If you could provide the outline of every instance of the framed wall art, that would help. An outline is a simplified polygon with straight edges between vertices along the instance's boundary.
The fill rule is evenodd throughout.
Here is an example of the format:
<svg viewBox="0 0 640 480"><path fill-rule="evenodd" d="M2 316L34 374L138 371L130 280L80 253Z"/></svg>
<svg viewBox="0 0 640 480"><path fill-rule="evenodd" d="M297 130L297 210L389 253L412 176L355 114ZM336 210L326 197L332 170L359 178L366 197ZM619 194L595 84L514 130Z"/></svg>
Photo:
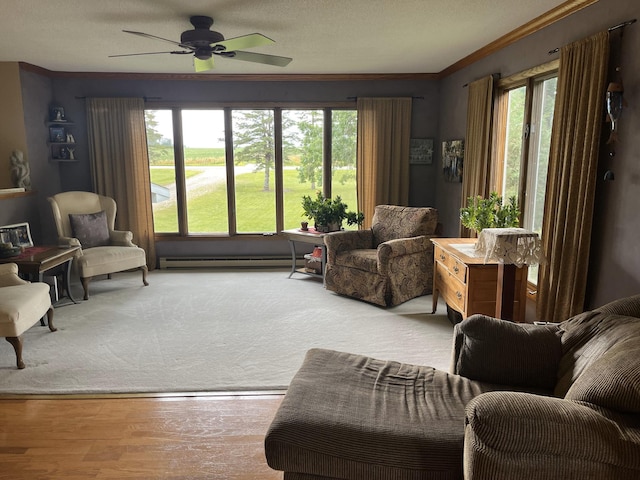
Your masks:
<svg viewBox="0 0 640 480"><path fill-rule="evenodd" d="M464 151L464 140L451 140L442 142L442 165L445 181L458 183L462 182Z"/></svg>
<svg viewBox="0 0 640 480"><path fill-rule="evenodd" d="M433 158L433 139L410 139L410 164L432 164Z"/></svg>

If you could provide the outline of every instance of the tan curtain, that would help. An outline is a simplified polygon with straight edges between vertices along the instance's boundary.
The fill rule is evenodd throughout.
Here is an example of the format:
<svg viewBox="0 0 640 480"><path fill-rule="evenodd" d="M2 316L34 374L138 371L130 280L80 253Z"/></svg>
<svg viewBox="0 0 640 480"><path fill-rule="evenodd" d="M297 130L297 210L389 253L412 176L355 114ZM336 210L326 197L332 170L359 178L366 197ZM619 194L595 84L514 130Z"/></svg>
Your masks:
<svg viewBox="0 0 640 480"><path fill-rule="evenodd" d="M357 151L357 185L358 209L365 215L364 228L370 227L376 205L389 204L407 206L409 197L409 157L412 98L358 98L357 103L358 118Z"/></svg>
<svg viewBox="0 0 640 480"><path fill-rule="evenodd" d="M550 263L540 267L537 307L538 318L555 322L564 320L583 311L584 307L592 225L601 126L604 119L604 108L609 47L607 31L561 48L556 100L551 142L542 234L543 245Z"/></svg>
<svg viewBox="0 0 640 480"><path fill-rule="evenodd" d="M96 193L113 198L117 205L116 228L132 231L135 243L146 251L148 268L155 269L156 260L146 135L144 115L144 100L139 98L88 98L87 103L87 117L89 144L93 181Z"/></svg>
<svg viewBox="0 0 640 480"><path fill-rule="evenodd" d="M489 76L470 83L468 87L468 99L467 118L461 205L467 206L467 198L479 196L486 197L490 194L489 187L491 159L491 138L493 94L493 76ZM472 237L472 231L460 225L460 237Z"/></svg>

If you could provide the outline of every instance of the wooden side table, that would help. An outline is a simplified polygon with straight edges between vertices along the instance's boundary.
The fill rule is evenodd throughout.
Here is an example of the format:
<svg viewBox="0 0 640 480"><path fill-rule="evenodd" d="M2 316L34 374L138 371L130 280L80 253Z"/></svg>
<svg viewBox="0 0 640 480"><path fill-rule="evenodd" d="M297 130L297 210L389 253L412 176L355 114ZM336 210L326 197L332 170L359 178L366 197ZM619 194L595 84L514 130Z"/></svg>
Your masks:
<svg viewBox="0 0 640 480"><path fill-rule="evenodd" d="M484 256L480 257L475 255L473 251L477 239L463 238L433 238L434 248L434 264L433 313L436 309L439 295L441 295L449 306L462 314L463 319L475 313L480 313L494 317L496 313L496 293L498 285L498 262L489 261L485 263ZM525 322L527 274L527 265L515 269L515 299L513 320L517 322Z"/></svg>
<svg viewBox="0 0 640 480"><path fill-rule="evenodd" d="M38 281L42 282L46 273L55 273L54 269L59 268L63 268L63 288L68 298L74 303L78 303L73 296L70 287L70 281L72 261L80 249L79 246L62 247L54 246L35 246L26 249L18 256L0 259L0 263L15 263L18 267L19 273L26 277L31 281Z"/></svg>
<svg viewBox="0 0 640 480"><path fill-rule="evenodd" d="M295 273L299 273L312 276L319 277L324 279L324 274L326 262L326 248L324 241L325 233L317 232L312 227L307 231L303 231L300 229L285 230L281 233L286 236L289 242L292 258L292 266L289 278ZM320 247L322 251L321 260L321 274L317 274L301 269L296 268L296 264L297 260L296 255L296 243L301 243L312 244Z"/></svg>

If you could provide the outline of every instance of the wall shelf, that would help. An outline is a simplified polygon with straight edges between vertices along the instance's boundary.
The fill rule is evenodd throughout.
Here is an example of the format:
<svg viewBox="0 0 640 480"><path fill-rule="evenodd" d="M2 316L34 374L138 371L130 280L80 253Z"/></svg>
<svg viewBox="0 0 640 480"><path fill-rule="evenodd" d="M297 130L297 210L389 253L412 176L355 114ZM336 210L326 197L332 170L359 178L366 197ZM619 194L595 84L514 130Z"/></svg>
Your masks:
<svg viewBox="0 0 640 480"><path fill-rule="evenodd" d="M24 197L34 195L36 192L32 190L28 191L22 192L16 192L4 194L0 193L0 200L10 199L13 198Z"/></svg>

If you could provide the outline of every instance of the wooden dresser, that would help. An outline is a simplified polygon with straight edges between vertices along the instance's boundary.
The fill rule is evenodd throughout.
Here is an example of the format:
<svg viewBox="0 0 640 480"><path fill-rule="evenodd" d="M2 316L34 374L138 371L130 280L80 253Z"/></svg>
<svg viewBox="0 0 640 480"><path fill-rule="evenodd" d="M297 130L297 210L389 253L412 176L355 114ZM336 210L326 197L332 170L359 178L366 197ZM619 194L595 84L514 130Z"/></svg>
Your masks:
<svg viewBox="0 0 640 480"><path fill-rule="evenodd" d="M449 306L462 314L463 319L471 315L478 313L495 316L496 312L496 302L498 267L496 262L484 262L484 257L474 256L473 248L477 239L473 238L434 238L434 261L433 312L436 311L439 295L441 295ZM515 299L513 312L515 322L525 322L527 275L527 266L516 269Z"/></svg>

